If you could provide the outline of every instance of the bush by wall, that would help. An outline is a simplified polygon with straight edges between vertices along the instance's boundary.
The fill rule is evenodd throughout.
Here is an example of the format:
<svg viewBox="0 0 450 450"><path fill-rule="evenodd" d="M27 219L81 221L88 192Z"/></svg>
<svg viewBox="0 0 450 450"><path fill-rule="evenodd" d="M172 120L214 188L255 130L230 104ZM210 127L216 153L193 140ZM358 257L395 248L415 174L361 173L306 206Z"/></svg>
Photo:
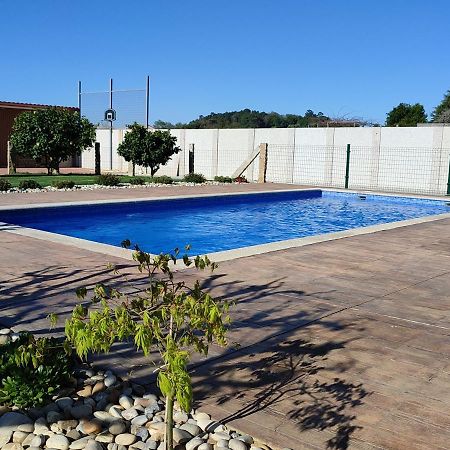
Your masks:
<svg viewBox="0 0 450 450"><path fill-rule="evenodd" d="M42 189L42 186L37 181L33 180L22 180L19 184L18 188L22 190L33 189Z"/></svg>
<svg viewBox="0 0 450 450"><path fill-rule="evenodd" d="M204 175L196 173L191 173L186 175L185 174L184 180L185 182L201 184L206 182L206 179Z"/></svg>
<svg viewBox="0 0 450 450"><path fill-rule="evenodd" d="M110 174L103 174L98 176L97 180L97 184L107 186L118 186L120 183L120 178L118 175Z"/></svg>

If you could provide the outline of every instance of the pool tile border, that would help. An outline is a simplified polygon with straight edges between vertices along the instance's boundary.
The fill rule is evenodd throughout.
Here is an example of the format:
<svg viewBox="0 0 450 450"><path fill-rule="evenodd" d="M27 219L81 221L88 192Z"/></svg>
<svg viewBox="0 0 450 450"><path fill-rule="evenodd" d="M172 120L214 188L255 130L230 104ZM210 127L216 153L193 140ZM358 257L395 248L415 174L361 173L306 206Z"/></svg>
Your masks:
<svg viewBox="0 0 450 450"><path fill-rule="evenodd" d="M207 255L216 262L220 262L252 256L340 239L374 233L412 225L450 218L450 213L445 213L429 216L370 226L300 238L296 238L269 243L210 253ZM132 250L87 240L35 229L0 222L0 231L70 246L94 252L128 260L132 260ZM0 211L77 206L89 205L172 200L197 198L265 194L269 193L298 192L298 189L285 189L287 190L270 191L203 194L196 195L168 196L153 198L118 199L108 200L33 204L25 205L1 206ZM300 190L305 192L320 190L330 192L342 192L366 195L377 195L446 201L441 197L417 196L398 194L390 194L366 191L315 188Z"/></svg>

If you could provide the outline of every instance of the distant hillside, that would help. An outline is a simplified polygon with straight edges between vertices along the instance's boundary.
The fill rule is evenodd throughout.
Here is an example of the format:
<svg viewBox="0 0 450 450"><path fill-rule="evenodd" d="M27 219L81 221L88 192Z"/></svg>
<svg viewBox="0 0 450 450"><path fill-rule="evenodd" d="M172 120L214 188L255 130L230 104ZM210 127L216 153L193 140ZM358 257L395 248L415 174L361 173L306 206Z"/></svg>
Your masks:
<svg viewBox="0 0 450 450"><path fill-rule="evenodd" d="M165 121L159 120L154 123L155 128L191 128L200 129L223 128L292 128L326 126L331 119L320 112L317 114L310 110L306 111L305 115L288 114L284 115L273 112L268 113L256 111L248 109L243 109L245 110L220 113L212 113L206 116L199 116L199 118L185 124L181 123L174 124Z"/></svg>

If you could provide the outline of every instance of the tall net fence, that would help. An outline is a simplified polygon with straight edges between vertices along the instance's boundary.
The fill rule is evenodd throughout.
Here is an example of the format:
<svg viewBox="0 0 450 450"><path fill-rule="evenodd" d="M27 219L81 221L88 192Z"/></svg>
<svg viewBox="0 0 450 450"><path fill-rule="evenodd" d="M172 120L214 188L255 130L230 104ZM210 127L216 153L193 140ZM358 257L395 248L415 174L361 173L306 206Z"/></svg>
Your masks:
<svg viewBox="0 0 450 450"><path fill-rule="evenodd" d="M437 195L446 195L450 187L450 148L418 147L376 147L362 146L290 145L268 144L266 181L271 182L342 188L357 189Z"/></svg>
<svg viewBox="0 0 450 450"><path fill-rule="evenodd" d="M113 123L113 128L125 128L129 125L135 122L146 126L147 114L147 93L146 89L133 89L131 90L119 90L95 92L81 92L81 114L86 117L99 128L110 128L111 123L105 120L105 111L110 109L112 96L112 108L116 113L116 119Z"/></svg>

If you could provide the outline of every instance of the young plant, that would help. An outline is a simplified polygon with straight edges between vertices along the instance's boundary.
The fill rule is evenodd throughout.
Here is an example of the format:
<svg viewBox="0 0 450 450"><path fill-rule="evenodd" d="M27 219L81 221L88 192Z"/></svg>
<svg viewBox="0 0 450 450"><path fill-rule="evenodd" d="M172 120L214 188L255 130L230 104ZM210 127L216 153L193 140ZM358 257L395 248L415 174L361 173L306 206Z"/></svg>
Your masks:
<svg viewBox="0 0 450 450"><path fill-rule="evenodd" d="M127 340L133 338L135 347L149 357L153 349L159 351L161 364L157 370L158 374L157 383L166 400L166 416L165 449L173 450L173 409L175 399L184 411L190 411L192 400L192 389L188 366L192 350L207 355L209 346L213 341L226 346L226 333L229 320L228 312L229 304L225 301L217 301L208 293L202 289L199 280L192 286L181 280L177 282L173 268L179 256L178 249L172 254L152 255L143 251L136 246L133 255L139 271L145 275L148 285L137 293L121 292L120 288L109 288L104 285L95 286L90 306L79 305L74 309L71 317L66 323L65 330L67 338L74 346L76 353L84 359L90 352L109 352L114 342ZM185 254L181 259L186 267L193 265L197 270L214 269L218 266L209 260L207 256L191 258ZM76 292L80 299L85 299L88 291L84 288ZM123 246L129 248L130 242L125 240ZM111 266L112 270L117 273L115 267Z"/></svg>

